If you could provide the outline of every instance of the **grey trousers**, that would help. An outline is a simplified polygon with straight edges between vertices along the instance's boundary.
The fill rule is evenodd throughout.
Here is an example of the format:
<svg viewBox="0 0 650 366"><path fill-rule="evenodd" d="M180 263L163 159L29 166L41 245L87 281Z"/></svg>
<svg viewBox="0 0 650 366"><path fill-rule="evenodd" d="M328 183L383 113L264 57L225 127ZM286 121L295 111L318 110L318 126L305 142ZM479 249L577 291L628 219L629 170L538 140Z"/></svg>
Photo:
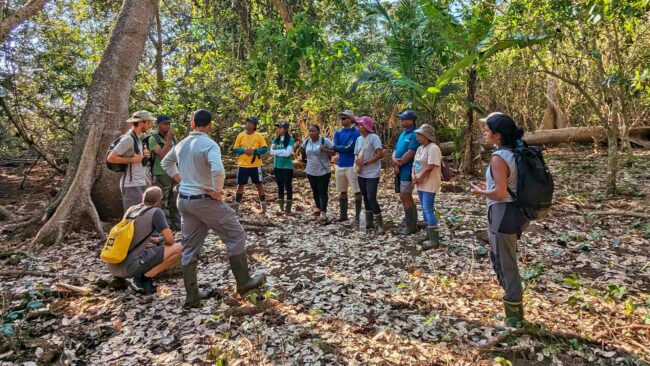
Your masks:
<svg viewBox="0 0 650 366"><path fill-rule="evenodd" d="M503 228L511 225L505 225L506 221L513 219L506 216L507 206L505 203L495 203L490 206L488 217L488 234L491 248L490 255L491 262L499 283L505 292L504 300L511 302L520 302L523 298L523 290L517 262L517 249L518 233L503 233Z"/></svg>
<svg viewBox="0 0 650 366"><path fill-rule="evenodd" d="M245 253L245 247L246 235L243 227L240 223L237 215L233 209L223 201L218 201L211 199L194 199L196 200L183 199L179 196L177 202L177 206L181 215L181 223L183 239L183 249L181 263L184 266L197 261L200 254L209 229L211 229L219 236L226 246L228 256L239 255Z"/></svg>
<svg viewBox="0 0 650 366"><path fill-rule="evenodd" d="M122 187L121 190L122 196L122 200L124 212L129 208L134 205L142 203L144 191L149 187L145 186L137 186L135 187Z"/></svg>

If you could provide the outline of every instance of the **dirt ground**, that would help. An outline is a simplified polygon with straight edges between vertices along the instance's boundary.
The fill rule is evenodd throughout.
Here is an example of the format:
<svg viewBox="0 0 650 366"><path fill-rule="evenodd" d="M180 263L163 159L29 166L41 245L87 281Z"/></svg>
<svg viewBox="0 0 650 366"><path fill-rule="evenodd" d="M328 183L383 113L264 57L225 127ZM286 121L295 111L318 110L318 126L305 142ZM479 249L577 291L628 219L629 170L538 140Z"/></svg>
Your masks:
<svg viewBox="0 0 650 366"><path fill-rule="evenodd" d="M380 201L388 227L387 235L363 234L354 230L352 223L320 225L311 218L312 204L306 179L295 180L296 214L289 217L278 214L275 201L264 216L254 211L254 188L247 189L241 217L248 234L247 244L253 271L269 276L266 288L243 299L236 295L223 244L215 235L208 236L199 270L199 285L221 289L221 295L205 302L202 310L183 310L184 291L178 267L167 272L158 281L158 294L148 297L110 287L110 276L98 256L104 238L92 233L72 233L63 245L33 253L12 239L12 232L0 235L0 364L179 365L516 365L643 365L650 359L650 222L647 218L650 192L650 152L640 150L622 157L618 196L606 197L603 189L606 159L603 152L586 147L548 149L546 156L556 181L556 200L549 218L532 224L519 242L520 269L525 285L525 310L530 324L522 329L504 328L501 305L502 290L496 283L488 255L489 245L480 239L485 231L485 202L468 194L468 182L456 176L436 199L445 248L423 253L420 249L423 233L402 238L395 232L403 214L386 176L382 177ZM0 172L0 204L24 215L44 205L60 180L43 167L31 173L24 190L19 190L23 168L3 168ZM332 181L330 199L332 217L339 210ZM277 196L271 177L266 183L271 201ZM234 188L228 187L228 200L234 199Z"/></svg>

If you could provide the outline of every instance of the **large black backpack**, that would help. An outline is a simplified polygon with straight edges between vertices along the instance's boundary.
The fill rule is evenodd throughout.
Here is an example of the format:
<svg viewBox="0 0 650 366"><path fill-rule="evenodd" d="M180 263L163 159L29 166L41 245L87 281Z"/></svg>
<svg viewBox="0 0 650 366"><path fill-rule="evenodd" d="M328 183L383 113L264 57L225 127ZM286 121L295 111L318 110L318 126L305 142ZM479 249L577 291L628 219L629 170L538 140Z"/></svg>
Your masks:
<svg viewBox="0 0 650 366"><path fill-rule="evenodd" d="M106 164L108 169L112 171L119 172L124 172L128 169L128 164L116 164L108 162L108 157L113 151L120 141L124 136L120 136L115 140L110 145L106 154ZM138 144L138 138L132 131L130 134L133 140L134 146L135 155L140 154L140 150Z"/></svg>
<svg viewBox="0 0 650 366"><path fill-rule="evenodd" d="M514 154L517 168L517 194L515 194L508 188L509 192L526 217L530 220L535 220L545 218L552 204L552 200L554 189L554 184L552 176L544 161L542 152L543 148L536 146L529 146L523 141L519 141L517 146L514 150Z"/></svg>

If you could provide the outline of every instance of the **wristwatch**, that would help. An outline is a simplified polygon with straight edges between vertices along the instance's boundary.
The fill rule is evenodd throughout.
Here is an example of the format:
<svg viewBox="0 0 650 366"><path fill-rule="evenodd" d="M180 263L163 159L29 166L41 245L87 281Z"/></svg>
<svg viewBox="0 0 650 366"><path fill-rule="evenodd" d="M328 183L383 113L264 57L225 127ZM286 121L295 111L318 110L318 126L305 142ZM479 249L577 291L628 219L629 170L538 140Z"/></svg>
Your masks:
<svg viewBox="0 0 650 366"><path fill-rule="evenodd" d="M366 164L367 166L367 162L365 159L363 162L364 167Z"/></svg>

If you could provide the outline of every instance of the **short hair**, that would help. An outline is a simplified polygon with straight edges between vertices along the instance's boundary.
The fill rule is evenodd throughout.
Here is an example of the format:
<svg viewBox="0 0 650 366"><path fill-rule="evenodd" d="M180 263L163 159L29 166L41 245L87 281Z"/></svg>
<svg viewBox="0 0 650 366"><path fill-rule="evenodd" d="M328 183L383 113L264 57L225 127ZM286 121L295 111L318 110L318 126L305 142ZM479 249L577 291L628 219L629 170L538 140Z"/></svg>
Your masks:
<svg viewBox="0 0 650 366"><path fill-rule="evenodd" d="M194 120L194 123L195 127L204 127L210 124L212 117L210 112L204 109L200 109L196 111L195 111L193 116Z"/></svg>
<svg viewBox="0 0 650 366"><path fill-rule="evenodd" d="M163 197L163 194L162 189L156 186L153 186L146 189L143 196L143 203L149 205L154 205L160 201L161 201Z"/></svg>

